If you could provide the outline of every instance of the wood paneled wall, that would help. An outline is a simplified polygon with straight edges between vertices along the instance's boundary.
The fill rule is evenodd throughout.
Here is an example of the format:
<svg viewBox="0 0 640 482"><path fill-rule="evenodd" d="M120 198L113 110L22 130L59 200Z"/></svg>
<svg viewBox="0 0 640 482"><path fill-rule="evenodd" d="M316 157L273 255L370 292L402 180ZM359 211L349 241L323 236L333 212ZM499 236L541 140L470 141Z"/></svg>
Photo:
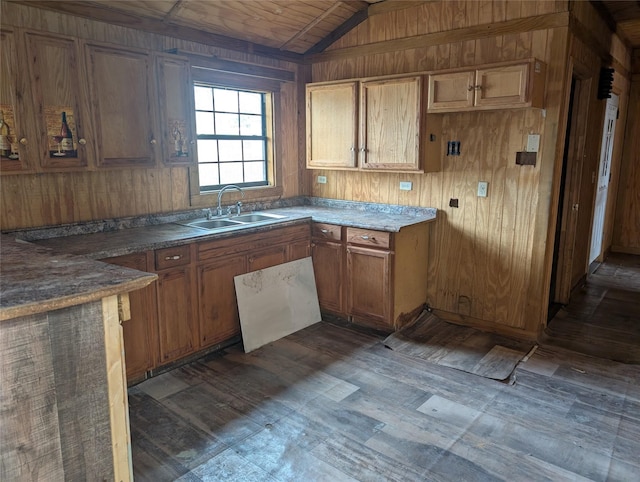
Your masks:
<svg viewBox="0 0 640 482"><path fill-rule="evenodd" d="M622 161L614 227L612 246L613 251L635 254L640 254L640 73L635 73L631 85L629 104L630 108L628 112L625 140L623 148Z"/></svg>
<svg viewBox="0 0 640 482"><path fill-rule="evenodd" d="M155 169L128 169L88 172L9 175L1 177L0 229L5 230L128 216L133 216L189 209L188 168L159 167ZM217 57L223 59L289 70L297 73L299 66L289 62L226 49L222 46L200 44L169 37L142 32L137 30L1 1L2 24L73 36L79 38L159 51L174 49ZM303 188L300 163L298 125L298 86L296 82L282 83L281 98L282 114L277 124L279 145L281 156L283 197L298 196Z"/></svg>
<svg viewBox="0 0 640 482"><path fill-rule="evenodd" d="M535 28L535 21L570 10L568 2L447 1L429 3L372 18L344 37L312 67L313 81L337 80L355 77L451 68L535 57L548 64L545 111L533 109L508 111L445 114L441 141L458 140L462 141L461 157L447 157L442 145L442 171L423 175L359 172L313 171L312 176L325 175L327 184L311 182L313 195L334 198L436 207L440 216L432 228L428 303L454 320L506 332L534 335L545 323L551 260L552 231L555 226L559 170L556 159L561 158L568 88L569 27ZM381 54L366 55L366 46L377 42L451 30L451 38L455 40L465 27L527 18L527 30L473 40L453 41ZM515 165L516 152L524 150L528 134L542 134L537 167ZM489 197L480 199L476 196L478 181L489 181ZM413 191L399 191L399 181L413 181ZM363 54L348 58L340 53L342 48ZM451 198L459 199L459 208L448 207Z"/></svg>

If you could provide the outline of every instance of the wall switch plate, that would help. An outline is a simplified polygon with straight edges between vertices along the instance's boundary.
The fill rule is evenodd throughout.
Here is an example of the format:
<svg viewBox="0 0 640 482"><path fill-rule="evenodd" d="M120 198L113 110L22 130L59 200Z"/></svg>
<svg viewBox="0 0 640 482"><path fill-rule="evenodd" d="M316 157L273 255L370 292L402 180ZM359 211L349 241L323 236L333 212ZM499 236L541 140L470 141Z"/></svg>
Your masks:
<svg viewBox="0 0 640 482"><path fill-rule="evenodd" d="M412 189L412 182L410 181L401 181L399 185L400 190L407 191L411 191Z"/></svg>
<svg viewBox="0 0 640 482"><path fill-rule="evenodd" d="M327 177L325 176L320 175L318 176L317 177L317 183L322 184L326 184L327 182Z"/></svg>
<svg viewBox="0 0 640 482"><path fill-rule="evenodd" d="M539 151L540 139L540 135L534 134L530 135L528 135L528 137L526 149L527 152L537 152Z"/></svg>
<svg viewBox="0 0 640 482"><path fill-rule="evenodd" d="M479 183L478 181L477 196L480 197L487 197L488 189L488 182L480 181Z"/></svg>

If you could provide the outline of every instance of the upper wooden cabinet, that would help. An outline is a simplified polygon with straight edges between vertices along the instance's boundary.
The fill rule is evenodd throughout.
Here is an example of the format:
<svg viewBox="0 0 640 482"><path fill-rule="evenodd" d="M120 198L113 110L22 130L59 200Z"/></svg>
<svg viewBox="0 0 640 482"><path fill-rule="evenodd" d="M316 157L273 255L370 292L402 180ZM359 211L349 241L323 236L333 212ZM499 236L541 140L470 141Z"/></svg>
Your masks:
<svg viewBox="0 0 640 482"><path fill-rule="evenodd" d="M0 146L0 172L5 173L13 173L28 170L26 144L31 135L27 133L27 129L33 127L33 123L25 121L26 109L24 104L29 96L25 95L27 88L25 80L22 76L18 74L17 51L18 44L15 31L3 28L0 32L0 112L2 116Z"/></svg>
<svg viewBox="0 0 640 482"><path fill-rule="evenodd" d="M357 168L358 102L358 81L351 82L323 85L307 85L306 89L307 157L307 166L321 168Z"/></svg>
<svg viewBox="0 0 640 482"><path fill-rule="evenodd" d="M27 144L28 156L36 156L43 168L83 168L88 166L89 158L93 158L93 137L90 133L90 123L88 122L84 66L77 41L73 38L33 32L25 32L25 44L27 52L27 74L30 82L37 138Z"/></svg>
<svg viewBox="0 0 640 482"><path fill-rule="evenodd" d="M158 54L156 58L156 68L158 84L162 145L162 161L168 165L189 165L195 162L196 157L194 152L196 144L195 139L193 89L189 60L173 55Z"/></svg>
<svg viewBox="0 0 640 482"><path fill-rule="evenodd" d="M416 171L420 169L421 96L422 86L422 76L366 81L361 84L360 108L361 116L360 145L360 164L363 169Z"/></svg>
<svg viewBox="0 0 640 482"><path fill-rule="evenodd" d="M97 165L103 167L116 167L155 166L160 143L157 125L156 90L154 84L152 55L147 51L135 49L125 49L96 44L86 44L86 53L90 91L91 106L96 134L97 148Z"/></svg>
<svg viewBox="0 0 640 482"><path fill-rule="evenodd" d="M420 137L422 121L422 76L389 77L356 81L313 84L307 85L307 168L380 170L407 171L419 171L421 167L420 156Z"/></svg>
<svg viewBox="0 0 640 482"><path fill-rule="evenodd" d="M546 65L536 59L531 61L514 64L500 65L477 69L440 73L429 75L428 113L452 112L470 110L533 107L542 108L544 100L544 85L546 74Z"/></svg>

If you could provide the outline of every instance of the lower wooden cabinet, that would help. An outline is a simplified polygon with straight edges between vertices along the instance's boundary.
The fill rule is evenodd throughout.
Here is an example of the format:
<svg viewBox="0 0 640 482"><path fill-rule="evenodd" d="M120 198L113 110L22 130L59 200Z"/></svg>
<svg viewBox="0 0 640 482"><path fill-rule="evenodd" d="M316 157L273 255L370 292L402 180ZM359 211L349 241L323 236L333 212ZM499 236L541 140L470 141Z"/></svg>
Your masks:
<svg viewBox="0 0 640 482"><path fill-rule="evenodd" d="M204 348L221 343L241 333L235 288L234 277L249 272L263 269L308 256L310 252L310 224L303 224L275 229L262 233L243 235L217 240L205 241L197 244L200 348Z"/></svg>
<svg viewBox="0 0 640 482"><path fill-rule="evenodd" d="M428 225L422 224L409 226L396 233L368 230L318 223L314 223L312 230L313 236L313 259L317 290L321 309L342 316L355 323L387 331L396 329L411 321L421 312L427 299L428 237Z"/></svg>
<svg viewBox="0 0 640 482"><path fill-rule="evenodd" d="M160 364L166 364L193 353L198 346L198 325L194 306L197 295L195 291L196 286L194 280L194 268L189 267L175 268L158 273L158 318L160 357Z"/></svg>
<svg viewBox="0 0 640 482"><path fill-rule="evenodd" d="M145 288L129 293L131 319L122 323L123 329L124 345L127 380L130 382L144 379L146 372L157 366L159 357L156 283L152 283ZM148 258L148 253L142 252L103 260L112 264L142 271L152 271Z"/></svg>
<svg viewBox="0 0 640 482"><path fill-rule="evenodd" d="M234 277L247 272L247 264L246 255L228 257L203 264L198 267L199 316L200 336L200 346L204 348L224 341L240 334L240 327L234 281Z"/></svg>

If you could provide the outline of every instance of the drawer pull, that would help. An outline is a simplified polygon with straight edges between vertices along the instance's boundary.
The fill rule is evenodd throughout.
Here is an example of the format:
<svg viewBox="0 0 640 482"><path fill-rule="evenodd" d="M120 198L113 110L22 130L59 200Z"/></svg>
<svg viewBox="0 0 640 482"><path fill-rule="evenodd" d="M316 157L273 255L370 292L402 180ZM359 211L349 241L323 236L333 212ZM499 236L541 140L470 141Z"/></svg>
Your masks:
<svg viewBox="0 0 640 482"><path fill-rule="evenodd" d="M364 240L369 240L369 236L367 235L363 235L360 237Z"/></svg>
<svg viewBox="0 0 640 482"><path fill-rule="evenodd" d="M328 230L326 229L321 229L321 232L324 234L328 233Z"/></svg>
<svg viewBox="0 0 640 482"><path fill-rule="evenodd" d="M167 256L166 255L165 260L169 261L170 260L177 260L181 259L181 255L174 255L172 256Z"/></svg>

